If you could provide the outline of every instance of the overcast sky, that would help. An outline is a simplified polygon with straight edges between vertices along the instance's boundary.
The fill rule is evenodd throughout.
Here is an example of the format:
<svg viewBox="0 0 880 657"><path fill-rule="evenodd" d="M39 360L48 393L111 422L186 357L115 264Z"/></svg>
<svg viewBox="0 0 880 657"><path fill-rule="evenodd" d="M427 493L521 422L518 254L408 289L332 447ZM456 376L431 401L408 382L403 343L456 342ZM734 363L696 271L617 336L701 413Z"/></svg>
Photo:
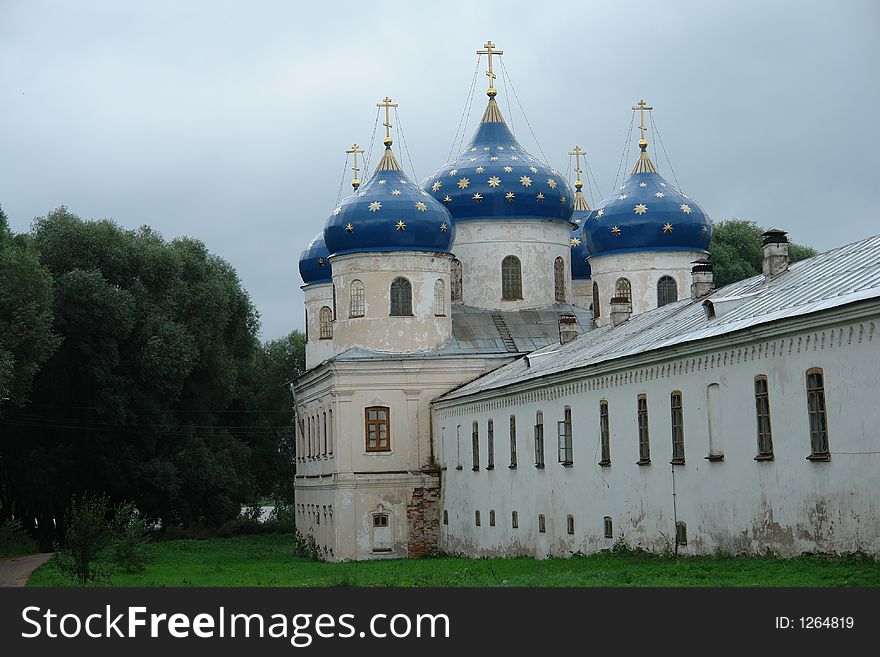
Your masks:
<svg viewBox="0 0 880 657"><path fill-rule="evenodd" d="M336 205L348 145L370 143L378 101L387 94L400 104L399 115L418 180L447 160L477 63L476 50L489 38L505 51L503 60L526 116L551 164L564 173L568 168L567 151L576 143L585 148L602 197L611 193L637 99L648 99L670 161L650 133L652 156L661 173L698 201L714 220L737 217L789 230L793 240L824 250L880 232L876 201L878 190L877 139L880 102L880 3L871 0L823 2L628 2L590 1L378 2L86 1L0 0L0 202L16 231L27 231L32 220L63 204L83 218L111 218L126 228L149 224L167 237L195 236L236 268L262 316L263 337L275 338L303 325L303 311L297 260L302 249ZM499 103L525 149L540 154L508 85L499 79ZM485 75L480 74L466 131L469 139L484 106ZM626 167L631 167L637 153L635 132L626 149Z"/></svg>

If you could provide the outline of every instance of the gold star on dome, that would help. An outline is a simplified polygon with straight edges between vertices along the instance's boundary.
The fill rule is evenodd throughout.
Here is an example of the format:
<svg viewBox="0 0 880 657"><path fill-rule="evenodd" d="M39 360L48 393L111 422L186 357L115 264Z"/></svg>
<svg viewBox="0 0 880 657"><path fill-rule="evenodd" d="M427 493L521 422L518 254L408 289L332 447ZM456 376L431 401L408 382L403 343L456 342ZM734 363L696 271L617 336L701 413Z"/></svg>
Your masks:
<svg viewBox="0 0 880 657"><path fill-rule="evenodd" d="M477 158L476 157L472 157L468 159L470 160L468 161L473 162L477 160Z"/></svg>
<svg viewBox="0 0 880 657"><path fill-rule="evenodd" d="M611 233L616 236L619 236L621 233L621 229L617 226L613 226L611 229Z"/></svg>
<svg viewBox="0 0 880 657"><path fill-rule="evenodd" d="M563 204L565 204L567 200L566 196L561 196L560 198L560 202Z"/></svg>
<svg viewBox="0 0 880 657"><path fill-rule="evenodd" d="M670 233L673 231L673 227L670 223L666 223L665 225L664 223L663 229L664 233Z"/></svg>
<svg viewBox="0 0 880 657"><path fill-rule="evenodd" d="M497 150L502 151L504 150L504 146L499 146L498 145Z"/></svg>
<svg viewBox="0 0 880 657"><path fill-rule="evenodd" d="M557 188L557 184L555 180L551 178L547 178L547 183L550 188L554 190Z"/></svg>
<svg viewBox="0 0 880 657"><path fill-rule="evenodd" d="M634 207L634 212L639 215L645 214L647 211L647 206L644 204L639 204Z"/></svg>
<svg viewBox="0 0 880 657"><path fill-rule="evenodd" d="M486 146L487 147L483 147L483 151L489 151L490 149L490 147Z"/></svg>
<svg viewBox="0 0 880 657"><path fill-rule="evenodd" d="M531 178L526 176L521 176L520 178L520 182L522 186L527 187L531 186L532 182Z"/></svg>
<svg viewBox="0 0 880 657"><path fill-rule="evenodd" d="M691 214L692 210L689 205L685 204L681 204L680 206L680 210L686 214Z"/></svg>
<svg viewBox="0 0 880 657"><path fill-rule="evenodd" d="M493 176L488 179L488 183L490 187L494 188L498 186L501 182L500 178L497 177L497 176Z"/></svg>
<svg viewBox="0 0 880 657"><path fill-rule="evenodd" d="M353 225L350 223L348 223L345 227L346 232L351 233L353 232Z"/></svg>
<svg viewBox="0 0 880 657"><path fill-rule="evenodd" d="M663 198L665 196L661 191L660 193L659 191L655 193L655 197L659 198Z"/></svg>
<svg viewBox="0 0 880 657"><path fill-rule="evenodd" d="M432 191L436 192L439 191L443 184L439 182L435 182L432 186Z"/></svg>
<svg viewBox="0 0 880 657"><path fill-rule="evenodd" d="M514 161L518 160L519 158L516 156L512 156L510 159Z"/></svg>
<svg viewBox="0 0 880 657"><path fill-rule="evenodd" d="M401 194L400 190L395 189L395 190L392 191L392 195L397 196Z"/></svg>
<svg viewBox="0 0 880 657"><path fill-rule="evenodd" d="M421 212L425 212L426 210L426 205L423 201L418 201L415 206L417 210Z"/></svg>
<svg viewBox="0 0 880 657"><path fill-rule="evenodd" d="M447 195L443 198L443 202L448 204L449 203L452 201L451 197L448 195Z"/></svg>
<svg viewBox="0 0 880 657"><path fill-rule="evenodd" d="M704 225L703 227L702 225L702 231L704 234L708 232L708 227Z"/></svg>
<svg viewBox="0 0 880 657"><path fill-rule="evenodd" d="M447 232L448 228L446 223L441 223L440 226L440 231L443 232Z"/></svg>
<svg viewBox="0 0 880 657"><path fill-rule="evenodd" d="M369 211L372 212L376 212L380 210L381 208L381 202L374 201L369 204Z"/></svg>
<svg viewBox="0 0 880 657"><path fill-rule="evenodd" d="M579 239L575 237L570 239L570 246L572 247L576 247L580 245L581 243L580 239Z"/></svg>
<svg viewBox="0 0 880 657"><path fill-rule="evenodd" d="M509 192L505 194L505 199L509 202L514 200L515 196L514 192Z"/></svg>
<svg viewBox="0 0 880 657"><path fill-rule="evenodd" d="M483 166L479 166L475 169L475 173L480 174L484 173L485 171L484 167Z"/></svg>
<svg viewBox="0 0 880 657"><path fill-rule="evenodd" d="M380 179L378 182L378 184L382 184L382 185L386 184L386 180L384 179Z"/></svg>
<svg viewBox="0 0 880 657"><path fill-rule="evenodd" d="M360 197L362 197L366 196L366 192L362 191L358 193L359 198Z"/></svg>
<svg viewBox="0 0 880 657"><path fill-rule="evenodd" d="M404 221L403 220L399 220L396 225L396 229L399 231L405 231L406 227L406 225Z"/></svg>
<svg viewBox="0 0 880 657"><path fill-rule="evenodd" d="M323 267L325 264L324 258L323 257L319 257L317 260L317 262L318 266Z"/></svg>
<svg viewBox="0 0 880 657"><path fill-rule="evenodd" d="M688 199L690 198L687 195L683 194L681 194L683 198Z"/></svg>
<svg viewBox="0 0 880 657"><path fill-rule="evenodd" d="M458 171L457 169L451 169L449 172L449 176L453 176L457 175Z"/></svg>
<svg viewBox="0 0 880 657"><path fill-rule="evenodd" d="M475 193L472 198L473 198L474 201L477 202L481 201L483 198L481 194L479 193Z"/></svg>
<svg viewBox="0 0 880 657"><path fill-rule="evenodd" d="M579 225L581 223L581 219L577 218L578 219L573 219L574 223L575 223Z"/></svg>
<svg viewBox="0 0 880 657"><path fill-rule="evenodd" d="M660 186L665 187L667 186L666 183L660 182Z"/></svg>
<svg viewBox="0 0 880 657"><path fill-rule="evenodd" d="M399 184L403 185L408 183L407 182L405 179L400 179L399 182Z"/></svg>
<svg viewBox="0 0 880 657"><path fill-rule="evenodd" d="M538 173L538 169L536 167L532 166L530 167L529 168L530 172L534 173L532 174L536 174Z"/></svg>
<svg viewBox="0 0 880 657"><path fill-rule="evenodd" d="M536 195L536 200L539 201L539 202L544 200L544 195L542 192L538 192Z"/></svg>
<svg viewBox="0 0 880 657"><path fill-rule="evenodd" d="M509 149L513 151L516 151L517 150L515 146L510 146Z"/></svg>
<svg viewBox="0 0 880 657"><path fill-rule="evenodd" d="M502 169L506 173L511 173L512 171L512 167L508 166L506 166Z"/></svg>
<svg viewBox="0 0 880 657"><path fill-rule="evenodd" d="M645 182L640 182L638 186L643 188L647 186Z"/></svg>
<svg viewBox="0 0 880 657"><path fill-rule="evenodd" d="M618 196L619 201L620 200L624 200L629 197L628 196L627 194L622 194Z"/></svg>
<svg viewBox="0 0 880 657"><path fill-rule="evenodd" d="M472 152L474 152L478 150L476 149L478 148L474 147L469 150Z"/></svg>
<svg viewBox="0 0 880 657"><path fill-rule="evenodd" d="M497 161L499 158L496 156L491 156L490 159L490 161Z"/></svg>
<svg viewBox="0 0 880 657"><path fill-rule="evenodd" d="M338 206L333 212L332 214L335 216L339 214L341 211L341 206Z"/></svg>
<svg viewBox="0 0 880 657"><path fill-rule="evenodd" d="M468 178L461 178L458 182L457 184L460 189L465 189L469 186L470 182Z"/></svg>
<svg viewBox="0 0 880 657"><path fill-rule="evenodd" d="M596 214L596 218L598 219L602 217L604 214L604 209L599 209Z"/></svg>

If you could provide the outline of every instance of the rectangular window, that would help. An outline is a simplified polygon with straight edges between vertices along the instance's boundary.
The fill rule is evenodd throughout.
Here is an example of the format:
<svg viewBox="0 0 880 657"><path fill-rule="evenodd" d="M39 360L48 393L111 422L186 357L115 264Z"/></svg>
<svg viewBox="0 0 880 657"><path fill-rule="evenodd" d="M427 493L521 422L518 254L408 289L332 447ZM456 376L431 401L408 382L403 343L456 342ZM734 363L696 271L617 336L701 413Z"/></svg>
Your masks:
<svg viewBox="0 0 880 657"><path fill-rule="evenodd" d="M558 423L558 461L564 465L572 465L573 461L572 432L572 416L570 407L565 407L564 412L564 420Z"/></svg>
<svg viewBox="0 0 880 657"><path fill-rule="evenodd" d="M472 449L473 471L478 471L480 467L479 462L479 425L477 421L474 421L472 427Z"/></svg>
<svg viewBox="0 0 880 657"><path fill-rule="evenodd" d="M390 409L387 407L369 407L365 409L365 421L366 451L371 452L390 451L390 426L389 422L390 414Z"/></svg>
<svg viewBox="0 0 880 657"><path fill-rule="evenodd" d="M481 520L480 511L476 509L475 514L475 525L479 527L480 525L481 527Z"/></svg>
<svg viewBox="0 0 880 657"><path fill-rule="evenodd" d="M600 402L600 439L601 459L599 463L600 466L610 466L611 462L610 455L610 432L608 402L605 399Z"/></svg>
<svg viewBox="0 0 880 657"><path fill-rule="evenodd" d="M638 420L639 456L638 465L647 465L651 463L650 454L650 447L648 421L648 412L646 396L643 394L638 396L637 404Z"/></svg>
<svg viewBox="0 0 880 657"><path fill-rule="evenodd" d="M333 413L331 408L328 412L329 438L328 441L328 452L331 456L334 450L334 436Z"/></svg>
<svg viewBox="0 0 880 657"><path fill-rule="evenodd" d="M388 516L383 514L378 514L373 516L373 523L374 527L388 527Z"/></svg>
<svg viewBox="0 0 880 657"><path fill-rule="evenodd" d="M536 423L534 427L535 457L535 467L540 468L544 468L544 437L543 414L540 410L536 414Z"/></svg>
<svg viewBox="0 0 880 657"><path fill-rule="evenodd" d="M495 512L494 510L490 510L489 515L489 525L493 528L496 524L495 516Z"/></svg>
<svg viewBox="0 0 880 657"><path fill-rule="evenodd" d="M676 544L679 546L687 546L687 527L685 522L679 521L676 524Z"/></svg>
<svg viewBox="0 0 880 657"><path fill-rule="evenodd" d="M546 526L545 517L543 514L539 514L538 519L538 528L540 533L545 533L546 531Z"/></svg>
<svg viewBox="0 0 880 657"><path fill-rule="evenodd" d="M518 529L518 512L513 510L512 515L512 528L516 529L517 527Z"/></svg>
<svg viewBox="0 0 880 657"><path fill-rule="evenodd" d="M680 465L685 463L683 420L682 397L681 392L676 391L671 394L671 417L672 439L672 463Z"/></svg>
<svg viewBox="0 0 880 657"><path fill-rule="evenodd" d="M511 414L509 422L510 448L510 463L509 468L513 469L517 467L516 435L516 416Z"/></svg>
<svg viewBox="0 0 880 657"><path fill-rule="evenodd" d="M574 518L572 515L568 515L567 518L567 532L570 536L574 534Z"/></svg>
<svg viewBox="0 0 880 657"><path fill-rule="evenodd" d="M754 381L757 428L757 443L758 451L757 460L768 460L773 458L773 448L767 376L761 375L756 377Z"/></svg>
<svg viewBox="0 0 880 657"><path fill-rule="evenodd" d="M492 419L489 419L487 427L487 464L486 468L489 470L494 469L494 423Z"/></svg>
<svg viewBox="0 0 880 657"><path fill-rule="evenodd" d="M829 456L829 449L823 370L818 368L812 368L806 372L806 385L811 445L811 460L826 460Z"/></svg>
<svg viewBox="0 0 880 657"><path fill-rule="evenodd" d="M325 411L322 415L322 421L323 445L322 453L325 457L328 452L328 439L327 416Z"/></svg>

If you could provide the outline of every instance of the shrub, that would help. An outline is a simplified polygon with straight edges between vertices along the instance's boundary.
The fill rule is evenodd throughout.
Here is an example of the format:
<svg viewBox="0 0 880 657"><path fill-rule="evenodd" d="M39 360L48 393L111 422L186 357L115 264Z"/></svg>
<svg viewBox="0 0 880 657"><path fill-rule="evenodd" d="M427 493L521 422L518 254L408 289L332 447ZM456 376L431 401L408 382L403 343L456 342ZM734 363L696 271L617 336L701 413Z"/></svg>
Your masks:
<svg viewBox="0 0 880 657"><path fill-rule="evenodd" d="M145 520L138 513L133 503L125 502L118 506L113 521L113 537L111 545L111 557L113 562L128 572L142 571L147 560L145 552L146 536Z"/></svg>
<svg viewBox="0 0 880 657"><path fill-rule="evenodd" d="M0 524L0 556L15 556L32 553L38 551L38 547L35 541L24 530L19 520L10 520Z"/></svg>
<svg viewBox="0 0 880 657"><path fill-rule="evenodd" d="M65 544L60 551L59 568L73 576L82 584L95 579L99 573L92 565L102 550L107 547L112 535L112 528L107 518L110 508L107 496L91 496L85 495L72 501L66 513Z"/></svg>

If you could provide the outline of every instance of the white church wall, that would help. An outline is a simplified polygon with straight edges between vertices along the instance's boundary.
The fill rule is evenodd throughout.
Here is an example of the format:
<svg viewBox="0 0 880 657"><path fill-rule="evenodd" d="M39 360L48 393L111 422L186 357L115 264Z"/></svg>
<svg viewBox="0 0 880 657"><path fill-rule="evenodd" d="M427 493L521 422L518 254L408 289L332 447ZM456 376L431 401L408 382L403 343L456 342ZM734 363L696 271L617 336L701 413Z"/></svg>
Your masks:
<svg viewBox="0 0 880 657"><path fill-rule="evenodd" d="M675 520L686 522L688 542L678 552L696 554L716 551L759 553L769 550L789 557L809 551L836 552L860 550L880 555L880 450L874 429L880 422L880 408L876 403L876 374L880 361L876 332L880 318L875 316L849 324L827 325L783 336L757 335L691 356L632 364L594 376L478 401L435 402L436 432L446 437L440 457L443 479L441 508L447 512L449 524L441 526L441 549L473 556L526 553L540 557L601 550L618 540L658 551L675 546ZM812 462L805 382L807 368L823 368L831 459ZM754 378L767 375L774 450L773 461L755 461L757 450ZM677 389L683 396L685 464L673 466L670 394ZM557 421L562 420L566 404L573 410L573 466L557 463ZM638 466L637 396L647 395L651 464ZM604 398L609 404L611 466L600 466L599 402ZM544 412L545 468L534 467L535 413ZM509 415L517 416L518 467L509 470ZM471 470L471 424L476 419L480 428L480 470ZM487 420L495 421L495 470L486 471ZM724 403L712 412L714 452L723 451L723 460L710 460L708 394ZM603 517L612 517L613 538L604 538ZM574 516L574 535L567 534L566 516ZM461 425L460 464L454 436ZM511 528L511 512L518 511L519 529ZM545 515L546 533L538 530L538 514ZM489 511L495 509L496 527L489 527ZM481 527L475 525L474 510L481 511Z"/></svg>
<svg viewBox="0 0 880 657"><path fill-rule="evenodd" d="M333 312L333 286L330 282L303 286L305 301L307 341L306 346L306 369L311 369L328 358L333 354L333 339L322 339L320 331L320 311L322 307L328 307Z"/></svg>
<svg viewBox="0 0 880 657"><path fill-rule="evenodd" d="M592 279L572 279L572 298L571 303L576 306L588 309L592 308Z"/></svg>
<svg viewBox="0 0 880 657"><path fill-rule="evenodd" d="M456 235L452 250L462 264L463 304L482 308L511 310L543 307L555 303L554 264L557 257L563 258L567 301L571 300L570 236L572 224L560 221L470 220L456 224ZM522 300L502 300L501 262L508 255L516 256L521 261L522 285Z"/></svg>
<svg viewBox="0 0 880 657"><path fill-rule="evenodd" d="M705 253L697 251L647 251L604 255L589 258L592 281L599 287L600 316L596 324L600 326L608 324L610 315L610 300L615 294L616 281L623 276L630 281L632 292L632 309L633 315L657 308L657 283L664 275L672 277L676 282L678 299L690 297L690 292L692 261L706 257Z"/></svg>

